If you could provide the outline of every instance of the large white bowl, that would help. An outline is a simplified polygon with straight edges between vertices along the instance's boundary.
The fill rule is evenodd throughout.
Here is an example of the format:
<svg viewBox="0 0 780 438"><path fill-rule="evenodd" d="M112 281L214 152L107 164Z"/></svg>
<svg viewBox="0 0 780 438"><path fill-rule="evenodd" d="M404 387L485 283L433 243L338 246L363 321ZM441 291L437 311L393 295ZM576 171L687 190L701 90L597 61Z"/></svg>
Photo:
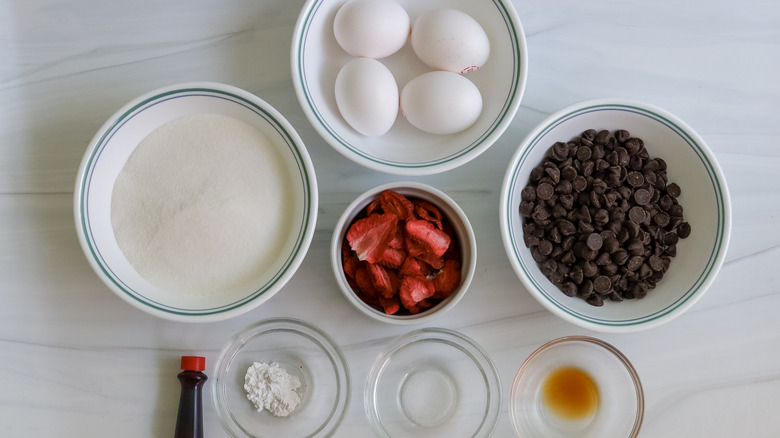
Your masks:
<svg viewBox="0 0 780 438"><path fill-rule="evenodd" d="M525 287L539 302L556 315L579 326L602 332L628 332L654 327L680 315L696 302L713 282L724 260L729 241L731 222L731 208L725 178L714 156L701 137L679 118L662 109L643 103L619 99L598 99L572 105L552 115L527 135L510 162L503 182L500 200L500 227L505 248L513 268ZM530 171L540 163L550 147L557 141L568 142L588 129L628 130L631 135L643 139L650 156L664 158L670 182L676 182L683 190L678 200L684 209L685 220L691 224L692 234L677 245L677 254L663 278L644 298L605 303L602 307L593 307L580 298L566 296L541 273L523 239L522 219L519 210L521 191L528 183Z"/></svg>
<svg viewBox="0 0 780 438"><path fill-rule="evenodd" d="M241 89L217 83L187 83L158 89L133 100L118 111L100 128L87 149L77 175L74 200L75 222L80 243L89 262L99 277L121 298L138 308L160 317L177 321L202 322L226 319L253 309L279 291L292 276L304 258L312 238L317 214L318 194L313 165L299 136L283 116L261 99ZM117 243L111 221L111 201L114 182L129 157L141 140L161 125L180 117L203 113L212 113L231 117L249 124L261 132L277 147L289 175L289 188L293 201L293 220L276 259L253 280L250 287L237 287L212 294L186 295L161 289L144 279L131 265Z"/></svg>
<svg viewBox="0 0 780 438"><path fill-rule="evenodd" d="M334 16L345 0L308 0L302 9L294 31L291 60L294 87L304 113L321 136L336 150L348 158L366 167L383 172L402 175L422 175L442 172L462 165L484 152L500 137L512 120L520 104L527 77L527 54L525 36L516 12L510 1L496 0L433 0L422 2L411 0L396 0L404 8L412 21L427 10L442 7L454 8L469 14L479 22L488 34L491 46L490 58L482 68L466 75L480 90L483 100L482 114L475 124L463 131L450 135L436 135L423 132L414 127L399 113L395 123L389 132L380 137L367 137L358 133L345 122L336 105L334 86L336 77L342 66L352 59L336 42L333 32ZM411 78L432 70L417 58L408 42L398 53L379 60L393 72L400 91Z"/></svg>

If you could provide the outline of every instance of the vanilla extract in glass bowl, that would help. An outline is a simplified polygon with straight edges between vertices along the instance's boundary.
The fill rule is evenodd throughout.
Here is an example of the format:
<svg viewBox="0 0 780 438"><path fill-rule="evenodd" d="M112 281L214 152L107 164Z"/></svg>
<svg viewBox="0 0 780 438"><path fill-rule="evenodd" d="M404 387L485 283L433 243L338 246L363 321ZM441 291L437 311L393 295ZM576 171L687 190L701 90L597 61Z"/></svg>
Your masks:
<svg viewBox="0 0 780 438"><path fill-rule="evenodd" d="M613 346L601 340L583 336L570 336L553 340L541 346L524 361L517 373L510 392L510 418L516 434L519 438L541 437L559 438L620 437L637 437L641 426L644 412L644 398L642 386L637 373L627 358Z"/></svg>

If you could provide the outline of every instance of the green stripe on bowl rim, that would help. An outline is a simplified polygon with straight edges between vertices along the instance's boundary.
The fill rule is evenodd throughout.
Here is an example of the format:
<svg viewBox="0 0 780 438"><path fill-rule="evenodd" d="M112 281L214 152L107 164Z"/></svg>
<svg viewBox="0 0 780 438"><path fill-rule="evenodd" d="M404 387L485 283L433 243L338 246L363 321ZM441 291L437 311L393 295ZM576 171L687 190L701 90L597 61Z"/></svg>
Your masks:
<svg viewBox="0 0 780 438"><path fill-rule="evenodd" d="M104 131L96 145L90 152L85 171L79 183L79 213L81 221L80 225L91 256L107 279L127 296L151 308L174 315L189 316L201 316L219 314L233 310L261 297L277 284L280 278L286 275L292 265L295 258L299 257L307 239L307 227L314 209L311 182L314 174L305 165L307 160L301 145L296 144L294 137L269 111L251 100L227 90L203 87L184 87L170 90L155 94L133 105L126 111L115 119ZM95 164L111 138L125 123L148 108L172 99L190 97L194 96L220 98L233 102L246 108L263 118L285 139L285 143L294 156L303 185L304 192L303 215L294 247L279 271L261 287L242 299L217 307L195 310L168 306L147 298L141 293L132 289L116 276L103 258L92 237L88 211L88 193Z"/></svg>
<svg viewBox="0 0 780 438"><path fill-rule="evenodd" d="M502 201L507 206L505 219L509 230L512 251L518 264L525 274L526 278L547 301L563 312L584 322L600 326L619 327L630 327L667 317L697 295L704 286L712 280L711 273L722 264L727 243L727 230L730 226L726 208L728 201L723 192L726 185L711 154L706 146L702 146L691 134L692 130L674 116L631 104L595 103L571 110L559 115L553 115L554 119L543 122L544 126L529 142L522 142L528 144L512 164L510 189ZM513 193L520 187L517 183L518 171L529 152L551 129L563 122L580 115L602 110L620 110L635 113L652 119L669 127L691 147L705 166L715 193L717 208L717 236L704 271L689 289L678 299L668 306L652 314L625 320L615 320L590 317L571 309L547 293L530 273L520 256L520 248L516 236L522 236L522 229L519 233L512 225L512 216L514 209L507 205L513 198Z"/></svg>

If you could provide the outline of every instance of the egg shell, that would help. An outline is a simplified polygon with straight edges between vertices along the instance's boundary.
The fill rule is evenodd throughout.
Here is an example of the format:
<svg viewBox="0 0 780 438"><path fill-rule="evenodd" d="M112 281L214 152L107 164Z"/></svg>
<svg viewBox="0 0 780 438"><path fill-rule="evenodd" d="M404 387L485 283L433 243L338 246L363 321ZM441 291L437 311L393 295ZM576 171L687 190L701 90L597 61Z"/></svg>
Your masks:
<svg viewBox="0 0 780 438"><path fill-rule="evenodd" d="M335 37L340 46L348 53L353 56L374 58L378 59L389 56L401 49L405 44L410 33L410 19L403 7L391 0L350 0L341 7L335 15L333 28Z"/></svg>
<svg viewBox="0 0 780 438"><path fill-rule="evenodd" d="M337 76L335 84L335 96L338 109L345 120L350 126L360 133L367 136L380 136L387 132L393 125L397 116L399 105L399 96L398 87L394 77L390 70L379 61L369 58L356 58L344 65Z"/></svg>
<svg viewBox="0 0 780 438"><path fill-rule="evenodd" d="M414 22L411 34L411 45L416 55L426 64L433 69L449 71L462 74L481 68L487 61L490 54L490 44L488 36L480 24L472 17L464 12L454 9L444 8L427 11Z"/></svg>
<svg viewBox="0 0 780 438"><path fill-rule="evenodd" d="M482 96L477 86L464 76L448 71L432 71L413 78L402 88L400 99L401 110L408 121L414 126L421 130L434 134L452 134L463 130L474 124L481 114L482 106Z"/></svg>

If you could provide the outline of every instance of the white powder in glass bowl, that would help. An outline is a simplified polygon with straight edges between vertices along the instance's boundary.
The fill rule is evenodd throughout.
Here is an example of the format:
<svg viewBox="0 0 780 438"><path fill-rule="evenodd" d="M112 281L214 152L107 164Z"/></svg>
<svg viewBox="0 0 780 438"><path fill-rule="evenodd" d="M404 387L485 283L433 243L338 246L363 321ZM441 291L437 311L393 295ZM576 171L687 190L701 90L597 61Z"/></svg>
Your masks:
<svg viewBox="0 0 780 438"><path fill-rule="evenodd" d="M300 397L296 390L302 386L300 380L295 376L289 373L275 362L270 364L254 362L246 372L244 388L247 393L247 397L255 406L258 412L265 410L275 417L287 416L294 411L300 402Z"/></svg>

